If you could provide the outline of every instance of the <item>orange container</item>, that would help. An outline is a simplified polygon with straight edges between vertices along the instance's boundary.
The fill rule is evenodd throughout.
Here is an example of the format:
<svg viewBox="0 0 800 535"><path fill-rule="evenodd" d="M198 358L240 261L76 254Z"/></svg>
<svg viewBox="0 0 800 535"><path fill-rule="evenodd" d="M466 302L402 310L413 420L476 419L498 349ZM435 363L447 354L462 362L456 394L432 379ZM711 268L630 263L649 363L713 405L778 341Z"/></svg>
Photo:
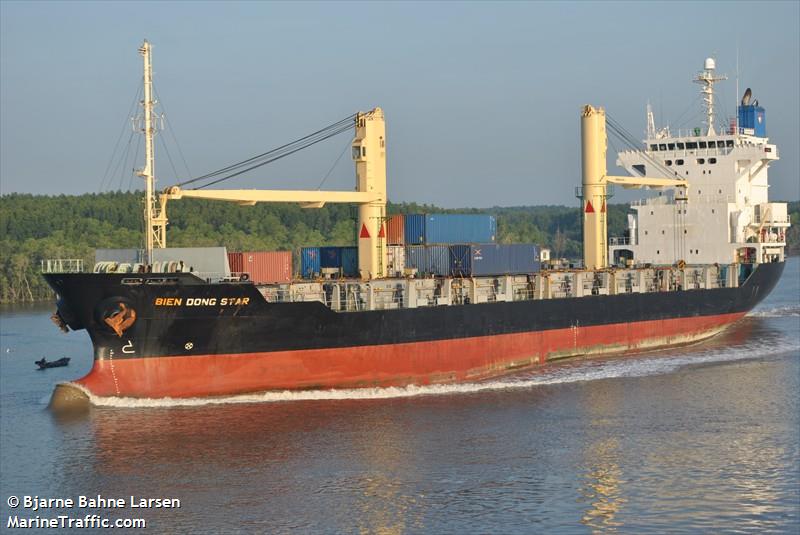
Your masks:
<svg viewBox="0 0 800 535"><path fill-rule="evenodd" d="M405 241L404 236L404 216L401 214L395 215L390 218L387 223L387 231L388 245L404 245Z"/></svg>
<svg viewBox="0 0 800 535"><path fill-rule="evenodd" d="M283 283L290 282L292 278L292 253L288 251L253 251L238 253L229 253L229 261L231 272L240 273L246 273L254 283Z"/></svg>

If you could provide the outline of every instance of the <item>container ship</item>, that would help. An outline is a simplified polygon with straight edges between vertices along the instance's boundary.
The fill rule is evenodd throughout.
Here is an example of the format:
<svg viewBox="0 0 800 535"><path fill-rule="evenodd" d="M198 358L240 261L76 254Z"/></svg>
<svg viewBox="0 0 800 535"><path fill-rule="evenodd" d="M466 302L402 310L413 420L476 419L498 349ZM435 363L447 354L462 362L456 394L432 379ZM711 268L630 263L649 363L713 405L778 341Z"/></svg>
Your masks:
<svg viewBox="0 0 800 535"><path fill-rule="evenodd" d="M84 403L92 397L174 398L224 396L264 391L401 386L476 381L562 358L616 353L688 343L711 337L742 317L771 291L783 272L786 229L790 226L785 204L768 201L767 169L779 152L766 136L765 111L747 90L733 120L720 129L714 122L714 84L722 80L710 58L696 76L705 104L705 124L686 133L657 128L648 108L646 140L633 140L616 161L630 176L609 176L606 166L607 129L631 139L601 108L587 105L581 109L582 185L575 191L582 205L583 261L577 268L549 262L538 246L496 244L496 222L485 217L461 223L481 227L473 231L435 239L435 216L406 216L404 223L386 215L386 134L383 110L378 108L349 117L344 128L355 130L351 149L357 175L355 191L229 190L177 187L154 191L153 110L150 44L145 41L140 50L144 63L143 129L145 145L145 247L126 258L100 255L92 272L73 272L54 260L43 275L59 298L53 319L64 331L86 329L94 346L94 365L86 377L56 386L53 404ZM350 258L328 269L314 262L321 249L305 249L299 276L283 266L272 280L254 280L245 266L254 259L227 255L224 248L196 249L167 248L167 204L185 197L249 204L288 201L311 209L335 202L358 205L357 248L326 254ZM608 238L606 209L613 185L654 190L651 197L632 204L624 236ZM405 248L390 244L397 241L398 224L405 227ZM450 239L468 243L435 244Z"/></svg>

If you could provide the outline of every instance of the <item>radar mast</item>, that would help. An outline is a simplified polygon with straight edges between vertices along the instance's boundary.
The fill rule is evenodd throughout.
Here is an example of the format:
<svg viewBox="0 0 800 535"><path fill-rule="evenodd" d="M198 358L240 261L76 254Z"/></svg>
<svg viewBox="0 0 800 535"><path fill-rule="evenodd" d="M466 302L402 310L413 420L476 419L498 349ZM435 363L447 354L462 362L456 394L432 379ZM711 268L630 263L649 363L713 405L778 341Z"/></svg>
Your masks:
<svg viewBox="0 0 800 535"><path fill-rule="evenodd" d="M707 128L706 135L711 136L716 134L714 127L714 102L713 85L719 81L726 80L728 76L722 75L716 75L715 72L716 67L714 58L707 58L704 63L704 70L697 74L693 81L702 85L701 90L701 94L703 97L706 109L706 122Z"/></svg>

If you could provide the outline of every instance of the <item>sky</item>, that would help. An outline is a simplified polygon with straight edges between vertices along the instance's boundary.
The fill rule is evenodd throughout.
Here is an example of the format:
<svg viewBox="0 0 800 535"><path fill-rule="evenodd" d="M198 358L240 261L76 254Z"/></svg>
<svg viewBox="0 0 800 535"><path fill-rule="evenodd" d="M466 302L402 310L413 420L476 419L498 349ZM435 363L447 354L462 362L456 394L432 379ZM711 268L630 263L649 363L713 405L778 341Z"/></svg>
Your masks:
<svg viewBox="0 0 800 535"><path fill-rule="evenodd" d="M72 194L144 187L131 170L142 163L140 139L132 132L129 117L141 80L142 63L137 50L146 37L153 45L154 82L167 128L156 143L158 188L165 187L282 145L358 111L383 107L387 123L389 200L431 203L444 207L575 204L574 191L580 180L580 108L587 103L602 107L638 139L645 135L645 104L652 103L658 125L688 128L702 124L699 86L690 81L710 55L730 80L716 85L720 116L733 116L736 103L737 48L740 93L748 86L766 110L768 135L779 147L781 159L770 167L771 200L800 200L800 2L467 2L289 2L9 2L0 0L0 193ZM353 189L354 170L348 154L333 165L352 138L345 134L224 184L230 188L315 189L330 170L324 189ZM617 193L617 202L643 196L635 191ZM609 147L609 171L616 173L614 147Z"/></svg>

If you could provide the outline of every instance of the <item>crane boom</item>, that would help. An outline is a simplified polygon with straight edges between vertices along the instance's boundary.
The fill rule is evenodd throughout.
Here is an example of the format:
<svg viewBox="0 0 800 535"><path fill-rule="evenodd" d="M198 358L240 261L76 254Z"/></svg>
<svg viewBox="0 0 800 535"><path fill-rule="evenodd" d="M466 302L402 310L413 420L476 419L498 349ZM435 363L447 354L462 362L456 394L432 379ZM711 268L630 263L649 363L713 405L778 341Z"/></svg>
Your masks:
<svg viewBox="0 0 800 535"><path fill-rule="evenodd" d="M357 114L355 118L355 137L352 143L352 155L356 170L356 191L288 190L263 190L251 189L229 190L184 190L177 186L168 187L160 196L160 216L166 223L166 206L168 201L189 198L224 201L250 206L263 202L299 203L302 208L321 208L327 203L350 203L359 205L358 228L359 269L362 279L380 278L386 275L387 258L386 235L384 224L386 217L386 148L384 115L380 107L370 111Z"/></svg>
<svg viewBox="0 0 800 535"><path fill-rule="evenodd" d="M348 203L357 204L374 202L384 200L381 196L375 193L367 192L328 191L316 190L305 191L301 190L262 190L250 189L228 190L183 190L179 187L175 186L166 189L162 196L169 200L176 200L184 198L190 198L233 202L244 205L253 205L262 202L298 203L304 206L321 208L325 203Z"/></svg>

